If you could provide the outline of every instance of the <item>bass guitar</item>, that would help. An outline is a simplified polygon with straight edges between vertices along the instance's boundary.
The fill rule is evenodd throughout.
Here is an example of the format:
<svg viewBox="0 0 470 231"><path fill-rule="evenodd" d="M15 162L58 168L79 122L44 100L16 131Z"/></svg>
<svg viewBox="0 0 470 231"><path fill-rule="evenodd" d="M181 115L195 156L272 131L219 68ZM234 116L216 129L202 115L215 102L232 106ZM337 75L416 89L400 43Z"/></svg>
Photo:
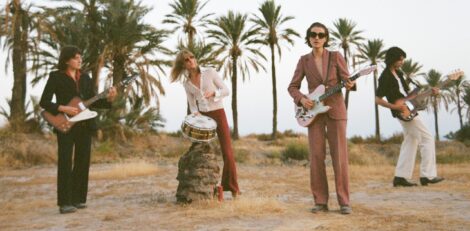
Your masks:
<svg viewBox="0 0 470 231"><path fill-rule="evenodd" d="M394 104L398 106L399 105L404 105L406 106L404 111L395 111L397 116L401 120L406 121L410 121L414 119L417 115L418 111L426 109L427 103L426 105L426 100L432 93L432 87L420 93L421 88L415 88L407 97L396 100ZM460 78L464 75L464 72L460 70L456 70L446 76L447 78L446 80L439 83L437 88L442 88L448 85L452 81L454 81Z"/></svg>

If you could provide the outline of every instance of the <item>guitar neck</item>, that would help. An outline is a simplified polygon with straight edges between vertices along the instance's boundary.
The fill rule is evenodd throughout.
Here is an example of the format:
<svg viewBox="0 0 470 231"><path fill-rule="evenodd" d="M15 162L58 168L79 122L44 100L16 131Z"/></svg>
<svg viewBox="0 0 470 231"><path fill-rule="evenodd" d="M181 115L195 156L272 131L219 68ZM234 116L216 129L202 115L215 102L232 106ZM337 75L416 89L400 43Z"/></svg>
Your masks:
<svg viewBox="0 0 470 231"><path fill-rule="evenodd" d="M328 89L324 94L319 97L319 100L322 101L332 95L340 91L341 91L342 88L345 87L346 84L343 80L342 82L333 87ZM358 73L353 76L349 78L352 82L353 81L360 77L361 75Z"/></svg>
<svg viewBox="0 0 470 231"><path fill-rule="evenodd" d="M449 84L452 80L453 79L447 78L445 81L439 82L437 86L436 87L440 89L444 87ZM420 94L419 93L419 97L429 97L432 93L432 88L428 89Z"/></svg>
<svg viewBox="0 0 470 231"><path fill-rule="evenodd" d="M106 98L106 97L108 93L110 88L109 88L89 99L84 101L83 104L86 106L84 107L88 107L95 102L100 99ZM114 86L117 88L120 87L122 84L122 82L120 82Z"/></svg>
<svg viewBox="0 0 470 231"><path fill-rule="evenodd" d="M105 98L109 90L110 89L106 89L106 90L97 95L96 95L93 97L83 102L83 104L86 106L84 107L88 107L95 102L100 99Z"/></svg>

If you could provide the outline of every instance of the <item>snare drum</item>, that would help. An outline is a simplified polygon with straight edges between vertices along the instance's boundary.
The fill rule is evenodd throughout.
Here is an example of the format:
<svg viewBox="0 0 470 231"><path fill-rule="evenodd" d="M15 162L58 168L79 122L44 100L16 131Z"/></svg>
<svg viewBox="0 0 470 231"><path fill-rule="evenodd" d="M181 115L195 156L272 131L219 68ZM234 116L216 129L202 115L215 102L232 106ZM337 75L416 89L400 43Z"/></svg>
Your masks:
<svg viewBox="0 0 470 231"><path fill-rule="evenodd" d="M208 142L216 137L216 129L217 125L215 121L211 118L203 115L195 115L191 114L186 116L181 126L182 134L187 138L194 142Z"/></svg>

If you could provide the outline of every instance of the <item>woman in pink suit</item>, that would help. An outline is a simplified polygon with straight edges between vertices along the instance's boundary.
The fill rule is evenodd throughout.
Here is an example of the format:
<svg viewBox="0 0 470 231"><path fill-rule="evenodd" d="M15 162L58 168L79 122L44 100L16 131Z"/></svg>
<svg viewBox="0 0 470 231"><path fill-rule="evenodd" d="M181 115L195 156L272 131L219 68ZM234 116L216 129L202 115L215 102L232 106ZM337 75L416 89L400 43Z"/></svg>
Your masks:
<svg viewBox="0 0 470 231"><path fill-rule="evenodd" d="M340 212L343 214L350 214L352 210L350 206L349 195L348 156L346 132L347 114L345 103L341 91L327 98L323 103L331 108L327 113L319 114L312 123L308 126L308 133L310 156L310 175L311 189L314 199L315 205L310 212L328 211L328 196L329 196L325 165L326 147L325 139L328 139L329 146L332 159L335 176L335 183L338 202L340 206ZM289 94L293 97L295 104L300 105L308 109L313 107L314 103L299 91L304 76L307 80L309 92L311 92L320 85L325 85L327 88L335 86L341 80L346 82L346 88L351 89L356 84L348 79L349 75L348 69L345 61L341 54L337 52L331 52L324 48L328 46L329 36L328 29L322 23L315 22L310 26L306 32L306 44L313 49L307 54L300 57L291 82L288 88Z"/></svg>

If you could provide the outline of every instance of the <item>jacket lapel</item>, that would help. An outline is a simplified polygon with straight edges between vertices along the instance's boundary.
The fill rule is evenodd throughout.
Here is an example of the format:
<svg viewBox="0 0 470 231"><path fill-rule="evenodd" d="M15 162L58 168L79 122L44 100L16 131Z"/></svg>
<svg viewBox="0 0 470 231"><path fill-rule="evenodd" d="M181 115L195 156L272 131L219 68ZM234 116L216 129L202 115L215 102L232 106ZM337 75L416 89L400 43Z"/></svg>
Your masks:
<svg viewBox="0 0 470 231"><path fill-rule="evenodd" d="M312 52L310 52L310 53L307 57L307 64L308 70L313 79L317 79L318 81L323 82L323 77L321 76L319 71L315 63L314 57Z"/></svg>

